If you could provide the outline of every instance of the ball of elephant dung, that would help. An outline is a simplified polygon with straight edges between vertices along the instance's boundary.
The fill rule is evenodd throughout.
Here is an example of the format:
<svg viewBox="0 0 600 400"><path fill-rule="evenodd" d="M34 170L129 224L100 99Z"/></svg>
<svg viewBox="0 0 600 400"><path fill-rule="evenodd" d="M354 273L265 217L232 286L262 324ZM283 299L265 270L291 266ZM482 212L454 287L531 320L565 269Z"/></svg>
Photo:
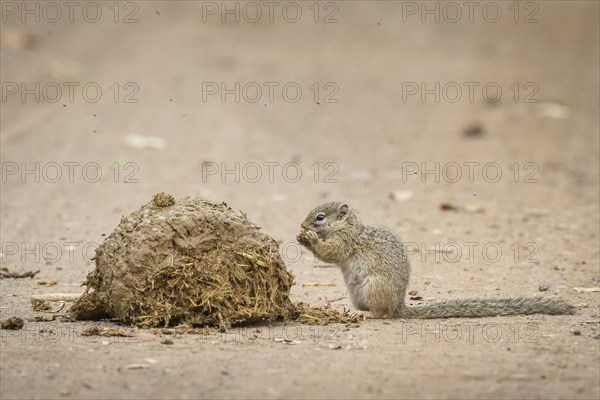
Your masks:
<svg viewBox="0 0 600 400"><path fill-rule="evenodd" d="M273 239L265 234L242 213L236 213L224 203L217 203L189 197L175 200L170 194L158 193L153 200L122 220L96 251L95 268L86 279L87 290L74 304L71 311L79 319L115 318L139 326L166 326L180 324L229 326L235 324L282 317L291 309L289 294L293 279L279 253L279 244Z"/></svg>

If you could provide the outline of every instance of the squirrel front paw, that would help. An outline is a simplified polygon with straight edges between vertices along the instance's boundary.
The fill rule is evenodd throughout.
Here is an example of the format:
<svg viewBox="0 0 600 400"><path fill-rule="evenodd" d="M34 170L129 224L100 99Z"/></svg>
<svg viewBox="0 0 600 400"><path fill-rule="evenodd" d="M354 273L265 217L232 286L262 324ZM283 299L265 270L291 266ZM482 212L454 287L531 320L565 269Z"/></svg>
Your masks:
<svg viewBox="0 0 600 400"><path fill-rule="evenodd" d="M307 247L311 247L315 245L318 241L319 240L318 236L316 232L311 230L303 229L299 235L297 237L297 241L301 244Z"/></svg>

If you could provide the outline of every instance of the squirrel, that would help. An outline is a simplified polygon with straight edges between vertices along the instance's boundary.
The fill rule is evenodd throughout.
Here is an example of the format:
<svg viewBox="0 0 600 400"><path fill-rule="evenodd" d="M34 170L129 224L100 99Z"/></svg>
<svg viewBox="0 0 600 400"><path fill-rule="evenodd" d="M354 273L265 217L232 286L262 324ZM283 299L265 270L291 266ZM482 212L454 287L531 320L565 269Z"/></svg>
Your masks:
<svg viewBox="0 0 600 400"><path fill-rule="evenodd" d="M541 297L490 299L467 299L449 300L427 305L407 306L404 301L410 277L410 265L402 242L396 234L386 228L366 226L360 222L357 213L346 204L341 202L330 202L321 205L312 210L301 225L302 230L297 237L298 242L309 250L319 259L325 262L335 264L340 267L352 302L357 311L355 315L365 318L421 318L425 319L463 317L485 317L509 315L548 314L553 315L574 314L574 307L559 299L550 299Z"/></svg>

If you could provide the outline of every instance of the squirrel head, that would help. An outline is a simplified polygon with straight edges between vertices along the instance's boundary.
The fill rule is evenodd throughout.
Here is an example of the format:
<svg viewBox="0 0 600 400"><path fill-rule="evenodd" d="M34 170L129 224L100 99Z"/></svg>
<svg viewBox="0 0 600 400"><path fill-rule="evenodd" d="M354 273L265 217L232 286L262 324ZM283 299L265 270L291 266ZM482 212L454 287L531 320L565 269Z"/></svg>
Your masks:
<svg viewBox="0 0 600 400"><path fill-rule="evenodd" d="M321 205L311 210L304 221L300 226L304 229L309 229L313 230L318 234L320 238L324 239L332 233L347 228L358 228L360 224L358 217L355 211L350 208L347 203L337 202L329 202Z"/></svg>

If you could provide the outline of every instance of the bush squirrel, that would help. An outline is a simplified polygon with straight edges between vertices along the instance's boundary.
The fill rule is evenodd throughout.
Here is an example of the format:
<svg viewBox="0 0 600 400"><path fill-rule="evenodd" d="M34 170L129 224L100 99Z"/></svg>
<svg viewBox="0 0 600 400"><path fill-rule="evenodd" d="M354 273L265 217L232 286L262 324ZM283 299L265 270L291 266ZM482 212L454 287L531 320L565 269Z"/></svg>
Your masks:
<svg viewBox="0 0 600 400"><path fill-rule="evenodd" d="M462 317L484 317L506 315L547 314L574 314L574 307L559 299L551 299L540 297L492 299L467 299L449 300L427 305L407 306L404 301L410 277L410 265L401 240L392 232L385 228L366 226L359 221L357 213L346 204L339 202L330 202L321 205L310 212L301 226L301 232L297 237L298 242L312 252L319 259L325 262L335 264L341 268L353 305L358 310L356 314L368 318L439 318Z"/></svg>

